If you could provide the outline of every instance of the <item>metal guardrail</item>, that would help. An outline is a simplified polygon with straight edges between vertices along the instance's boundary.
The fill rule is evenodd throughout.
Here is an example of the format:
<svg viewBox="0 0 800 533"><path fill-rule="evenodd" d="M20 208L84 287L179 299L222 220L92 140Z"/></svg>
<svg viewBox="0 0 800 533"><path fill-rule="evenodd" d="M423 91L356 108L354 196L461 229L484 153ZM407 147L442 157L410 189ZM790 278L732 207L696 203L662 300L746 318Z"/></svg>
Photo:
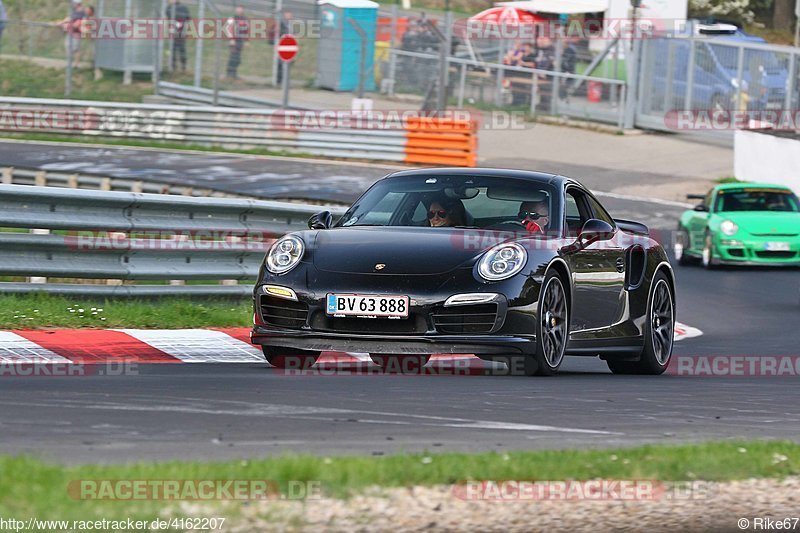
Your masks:
<svg viewBox="0 0 800 533"><path fill-rule="evenodd" d="M215 103L214 90L201 87L197 87L162 81L158 83L157 91L158 95L172 100L179 104L192 105L212 105L228 107L267 109L277 109L282 107L282 102L273 100L259 98L223 91L217 91ZM289 109L300 110L313 110L313 108L294 105L289 105Z"/></svg>
<svg viewBox="0 0 800 533"><path fill-rule="evenodd" d="M334 115L326 124L315 123L305 124L289 112L273 110L116 103L70 100L0 97L0 112L8 111L16 119L12 131L67 134L95 137L144 139L248 149L256 148L331 157L389 161L405 161L406 132L402 122L393 127L369 128L347 127Z"/></svg>
<svg viewBox="0 0 800 533"><path fill-rule="evenodd" d="M231 280L254 281L265 253L275 236L306 227L307 219L322 208L314 205L238 199L180 197L151 194L79 190L0 184L0 227L5 228L0 234L0 276L37 276L86 280L113 280L114 285L0 282L0 293L42 292L104 296L142 296L176 294L245 296L253 286L233 284ZM119 285L124 280L227 280L225 285ZM325 207L338 216L345 209ZM26 229L31 233L9 232L8 228Z"/></svg>
<svg viewBox="0 0 800 533"><path fill-rule="evenodd" d="M199 188L185 185L121 177L113 177L93 175L82 173L70 173L36 169L8 167L0 167L0 183L7 185L28 185L78 189L143 193L164 194L203 197L241 198L243 196L206 188Z"/></svg>

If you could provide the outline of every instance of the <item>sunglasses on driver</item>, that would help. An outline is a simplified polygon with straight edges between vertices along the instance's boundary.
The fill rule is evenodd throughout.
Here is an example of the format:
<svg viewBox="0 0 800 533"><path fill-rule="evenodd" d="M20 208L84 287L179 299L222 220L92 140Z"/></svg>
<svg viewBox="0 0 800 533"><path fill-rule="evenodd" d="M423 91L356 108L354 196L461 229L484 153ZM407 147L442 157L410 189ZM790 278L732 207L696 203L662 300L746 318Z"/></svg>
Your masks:
<svg viewBox="0 0 800 533"><path fill-rule="evenodd" d="M439 210L435 211L429 211L427 215L428 219L430 220L438 216L438 218L442 219L447 218L447 214L448 214L446 210Z"/></svg>

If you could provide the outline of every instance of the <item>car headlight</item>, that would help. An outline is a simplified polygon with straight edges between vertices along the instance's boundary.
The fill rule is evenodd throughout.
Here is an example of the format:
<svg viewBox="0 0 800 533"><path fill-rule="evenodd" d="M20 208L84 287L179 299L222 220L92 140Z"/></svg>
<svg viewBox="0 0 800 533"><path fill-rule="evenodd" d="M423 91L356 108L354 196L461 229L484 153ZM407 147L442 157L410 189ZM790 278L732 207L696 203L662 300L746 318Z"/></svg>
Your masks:
<svg viewBox="0 0 800 533"><path fill-rule="evenodd" d="M730 236L734 235L738 232L739 228L737 224L730 220L724 220L720 225L720 229L725 235Z"/></svg>
<svg viewBox="0 0 800 533"><path fill-rule="evenodd" d="M521 271L525 264L527 259L527 252L521 245L514 243L504 243L496 246L487 251L480 260L478 267L478 272L481 277L489 281L496 281L509 278Z"/></svg>
<svg viewBox="0 0 800 533"><path fill-rule="evenodd" d="M304 252L304 242L298 237L290 235L281 238L274 243L267 254L266 259L266 264L267 270L274 274L282 274L287 272L296 266L302 257Z"/></svg>

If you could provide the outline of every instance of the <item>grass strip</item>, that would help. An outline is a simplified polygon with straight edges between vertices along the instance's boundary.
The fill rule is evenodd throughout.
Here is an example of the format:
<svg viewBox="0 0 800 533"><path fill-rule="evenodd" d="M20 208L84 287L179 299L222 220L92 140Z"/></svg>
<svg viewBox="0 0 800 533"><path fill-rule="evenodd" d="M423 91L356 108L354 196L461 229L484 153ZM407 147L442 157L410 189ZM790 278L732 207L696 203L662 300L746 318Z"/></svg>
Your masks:
<svg viewBox="0 0 800 533"><path fill-rule="evenodd" d="M170 297L155 299L120 299L108 300L79 297L67 297L33 293L25 295L0 295L0 329L67 328L148 328L169 329L215 327L246 327L252 324L252 303L250 299L228 299L220 298L194 299Z"/></svg>
<svg viewBox="0 0 800 533"><path fill-rule="evenodd" d="M66 492L70 482L86 480L268 480L285 490L291 483L317 482L324 495L344 497L374 486L390 487L431 486L469 480L577 480L594 479L684 481L698 480L721 481L751 478L778 478L800 474L800 444L782 441L728 441L670 446L657 445L597 450L555 450L476 454L456 453L430 454L402 454L378 457L362 456L327 457L304 455L288 455L255 460L238 460L223 462L177 462L112 465L59 466L28 457L0 456L0 517L37 516L64 519L118 518L151 519L164 513L164 507L177 506L179 502L155 500L94 500L75 498Z"/></svg>

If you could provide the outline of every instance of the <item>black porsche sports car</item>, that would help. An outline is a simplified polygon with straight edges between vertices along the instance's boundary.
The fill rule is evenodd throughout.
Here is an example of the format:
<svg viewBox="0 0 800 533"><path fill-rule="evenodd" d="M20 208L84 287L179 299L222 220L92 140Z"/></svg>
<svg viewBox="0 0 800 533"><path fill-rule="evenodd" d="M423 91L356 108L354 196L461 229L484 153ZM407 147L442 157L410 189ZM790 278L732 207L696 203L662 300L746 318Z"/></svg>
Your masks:
<svg viewBox="0 0 800 533"><path fill-rule="evenodd" d="M600 356L614 373L661 374L666 368L672 352L675 321L675 286L672 268L661 245L649 236L646 225L612 218L595 197L577 181L563 176L516 170L447 168L398 171L375 183L334 224L329 212L320 212L309 219L309 230L288 234L277 240L266 255L254 293L254 326L250 339L261 346L268 361L278 367L313 365L322 350L368 352L376 363L386 366L402 360L404 369L425 364L432 353L469 353L488 360L505 361L515 373L549 375L557 372L565 355Z"/></svg>

